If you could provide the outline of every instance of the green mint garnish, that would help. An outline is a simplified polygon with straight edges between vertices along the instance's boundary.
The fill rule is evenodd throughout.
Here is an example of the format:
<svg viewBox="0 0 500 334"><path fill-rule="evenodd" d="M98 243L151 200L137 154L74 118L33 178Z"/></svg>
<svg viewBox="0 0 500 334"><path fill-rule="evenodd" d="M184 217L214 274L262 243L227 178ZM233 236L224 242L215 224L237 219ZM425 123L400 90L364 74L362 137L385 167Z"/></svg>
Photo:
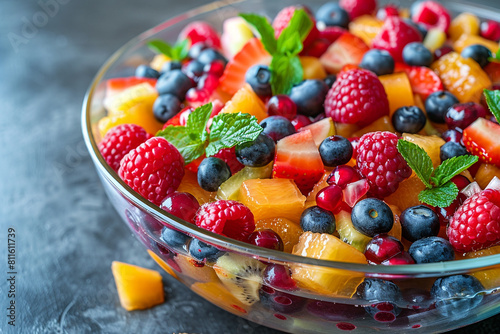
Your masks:
<svg viewBox="0 0 500 334"><path fill-rule="evenodd" d="M303 43L313 26L313 22L303 8L295 11L287 27L281 33L278 39L276 39L274 29L266 18L255 14L241 14L239 15L255 28L260 35L263 46L272 55L272 60L270 65L271 75L271 86L273 95L284 94L288 94L293 86L301 82L303 78L303 70L298 55L303 50Z"/></svg>
<svg viewBox="0 0 500 334"><path fill-rule="evenodd" d="M496 53L496 54L492 56L494 57L490 57L487 59L491 62L495 62L499 63L500 61L500 48L499 48Z"/></svg>
<svg viewBox="0 0 500 334"><path fill-rule="evenodd" d="M174 61L182 61L187 57L189 49L189 39L185 39L175 43L173 46L166 42L161 40L152 40L147 43L148 47L156 53L163 54L169 58Z"/></svg>
<svg viewBox="0 0 500 334"><path fill-rule="evenodd" d="M211 156L215 154L221 149L226 148L230 148L238 144L254 140L263 130L255 117L248 114L238 113L221 113L214 117L208 133L206 128L213 108L212 103L208 103L195 109L188 117L186 126L175 126L171 125L160 131L156 135L164 138L177 148L185 160L185 164L190 163L204 154Z"/></svg>
<svg viewBox="0 0 500 334"><path fill-rule="evenodd" d="M420 201L433 206L443 207L448 207L458 195L458 187L450 180L454 177L470 167L478 161L478 157L471 155L459 156L446 160L434 170L431 159L425 151L417 145L411 142L400 139L397 145L398 150L408 164L424 184L427 187L420 193L418 197Z"/></svg>
<svg viewBox="0 0 500 334"><path fill-rule="evenodd" d="M487 104L490 110L498 122L500 123L500 91L496 90L492 91L485 89L484 92Z"/></svg>

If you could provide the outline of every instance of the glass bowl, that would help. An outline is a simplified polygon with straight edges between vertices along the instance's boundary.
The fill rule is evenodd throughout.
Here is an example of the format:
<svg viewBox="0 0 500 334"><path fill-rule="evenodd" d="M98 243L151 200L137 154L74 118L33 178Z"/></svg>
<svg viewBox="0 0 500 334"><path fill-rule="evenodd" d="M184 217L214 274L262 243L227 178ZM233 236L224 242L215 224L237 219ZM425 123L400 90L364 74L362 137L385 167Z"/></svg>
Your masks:
<svg viewBox="0 0 500 334"><path fill-rule="evenodd" d="M115 77L132 76L137 65L141 63L147 63L155 56L146 46L147 40L158 39L174 42L182 28L188 23L197 20L207 21L220 30L224 19L235 16L241 12L253 12L273 17L284 6L291 5L295 1L275 0L246 0L242 1L218 1L187 12L143 33L129 42L111 56L98 72L87 93L82 109L82 124L85 141L107 195L118 213L155 259L166 271L201 296L222 309L254 322L283 331L294 333L328 333L350 330L370 333L375 330L394 331L443 332L479 321L500 312L500 296L496 292L500 285L500 255L440 263L399 266L376 266L319 260L261 248L208 232L167 213L143 198L122 181L119 177L105 162L98 149L100 138L97 123L106 113L103 104L105 92L105 80ZM259 270L270 264L283 266L302 271L304 275L332 275L336 283L334 289L321 292L303 289L286 292L263 285ZM357 285L365 278L380 278L390 280L398 285L403 294L395 305L379 304L378 309L381 313L373 317L365 310L375 302L361 299L354 294ZM481 293L473 296L465 294L460 299L435 301L430 296L430 289L436 279L457 274L473 275L483 283L484 289ZM200 241L232 260L233 269L213 264L210 259L203 263L191 258L188 245ZM483 19L493 19L500 14L499 10L478 6L472 3L443 1L449 10L455 13L467 11L474 13ZM171 247L159 238L163 226L185 233L187 241L182 246ZM244 289L259 290L259 299L251 303L241 295ZM306 3L315 11L324 1L310 0ZM411 1L401 1L401 6L408 7Z"/></svg>

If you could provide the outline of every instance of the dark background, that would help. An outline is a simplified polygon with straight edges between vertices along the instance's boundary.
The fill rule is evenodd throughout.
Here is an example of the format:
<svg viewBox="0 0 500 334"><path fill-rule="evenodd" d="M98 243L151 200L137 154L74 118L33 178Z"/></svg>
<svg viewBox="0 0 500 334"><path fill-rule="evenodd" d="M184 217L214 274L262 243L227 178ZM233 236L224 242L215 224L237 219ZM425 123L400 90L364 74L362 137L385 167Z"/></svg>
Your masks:
<svg viewBox="0 0 500 334"><path fill-rule="evenodd" d="M199 0L170 1L164 0L131 1L75 0L0 0L0 7L0 308L0 333L238 333L280 333L236 317L208 303L169 276L164 274L166 303L149 310L129 312L120 307L110 267L112 261L116 260L160 270L118 217L106 198L84 144L80 128L81 102L93 76L104 61L124 43L144 30L188 9L206 3ZM15 228L16 234L16 328L8 327L6 318L7 296L7 227ZM490 333L499 332L494 323L498 317L461 330L456 333ZM43 14L43 4L50 4L49 15Z"/></svg>

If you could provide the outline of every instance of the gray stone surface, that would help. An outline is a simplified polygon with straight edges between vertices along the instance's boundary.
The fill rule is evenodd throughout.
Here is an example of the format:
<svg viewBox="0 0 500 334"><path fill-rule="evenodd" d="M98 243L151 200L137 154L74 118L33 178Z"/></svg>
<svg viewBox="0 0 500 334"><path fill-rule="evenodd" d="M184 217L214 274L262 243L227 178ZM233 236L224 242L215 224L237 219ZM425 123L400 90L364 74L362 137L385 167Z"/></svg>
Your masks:
<svg viewBox="0 0 500 334"><path fill-rule="evenodd" d="M83 142L80 127L80 108L85 92L98 68L115 50L135 35L189 8L205 3L200 0L185 0L181 2L162 0L133 1L71 0L34 1L2 0L0 4L0 138L0 296L0 333L207 333L281 333L243 320L213 306L170 277L164 274L166 304L144 311L128 312L120 307L110 268L111 262L117 260L158 269L116 214L106 198ZM8 326L6 316L7 301L6 232L8 227L14 228L16 236L16 328ZM459 332L495 333L494 321L500 320L499 316ZM48 9L51 15L43 14L42 5L53 3Z"/></svg>

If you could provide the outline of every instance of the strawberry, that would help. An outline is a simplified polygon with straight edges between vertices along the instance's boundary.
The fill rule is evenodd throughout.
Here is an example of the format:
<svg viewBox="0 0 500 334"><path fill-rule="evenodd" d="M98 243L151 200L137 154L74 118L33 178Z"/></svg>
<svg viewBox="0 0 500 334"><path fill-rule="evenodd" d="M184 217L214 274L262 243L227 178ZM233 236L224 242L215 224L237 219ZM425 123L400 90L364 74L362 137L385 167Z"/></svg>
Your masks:
<svg viewBox="0 0 500 334"><path fill-rule="evenodd" d="M106 80L106 99L121 92L128 88L132 87L145 82L149 83L154 88L158 79L149 78L129 77L123 77L121 78L114 78Z"/></svg>
<svg viewBox="0 0 500 334"><path fill-rule="evenodd" d="M319 35L318 38L327 40L331 43L335 42L339 37L347 31L346 29L336 26L326 26L324 29L319 31Z"/></svg>
<svg viewBox="0 0 500 334"><path fill-rule="evenodd" d="M500 243L500 191L492 189L486 189L466 199L462 206L458 208L451 220L447 230L449 240L453 247L458 252L463 252L476 251L496 245Z"/></svg>
<svg viewBox="0 0 500 334"><path fill-rule="evenodd" d="M407 75L411 84L412 89L413 93L421 96L424 101L431 94L435 92L444 90L444 88L441 80L437 74L429 68L421 66L411 66L401 63L396 63L394 72L405 72Z"/></svg>
<svg viewBox="0 0 500 334"><path fill-rule="evenodd" d="M245 75L248 69L254 65L259 64L269 64L271 60L271 57L262 44L260 40L252 37L234 57L233 59L229 61L219 82L220 89L225 92L232 95L236 93L245 83Z"/></svg>
<svg viewBox="0 0 500 334"><path fill-rule="evenodd" d="M365 42L360 38L350 33L346 32L339 37L320 58L320 61L327 71L335 73L339 72L346 64L358 64L362 61L363 56L369 49Z"/></svg>
<svg viewBox="0 0 500 334"><path fill-rule="evenodd" d="M316 27L316 21L309 8L301 5L297 6L291 6L283 8L276 16L273 21L272 25L274 29L276 39L280 36L281 32L288 26L290 20L293 16L295 11L298 9L304 9L308 13L310 18L313 22L313 26L311 30L306 38L303 43L305 49L307 49L319 35L319 31Z"/></svg>
<svg viewBox="0 0 500 334"><path fill-rule="evenodd" d="M294 180L296 184L303 194L307 194L321 178L324 172L324 167L318 150L315 144L312 134L310 130L306 130L286 137L277 142L272 178L285 178Z"/></svg>
<svg viewBox="0 0 500 334"><path fill-rule="evenodd" d="M357 17L364 15L368 15L372 14L375 10L377 6L376 0L339 0L339 4L343 9L347 11L351 20L355 19Z"/></svg>
<svg viewBox="0 0 500 334"><path fill-rule="evenodd" d="M392 56L396 62L403 62L402 53L403 49L408 43L415 42L421 42L421 34L417 29L400 18L395 16L390 16L385 20L381 29L372 42L372 47L374 48L388 51Z"/></svg>
<svg viewBox="0 0 500 334"><path fill-rule="evenodd" d="M412 20L417 23L423 24L427 30L434 28L439 29L446 33L448 30L451 22L451 18L449 13L445 7L436 1L423 1L417 5L412 13Z"/></svg>
<svg viewBox="0 0 500 334"><path fill-rule="evenodd" d="M484 118L479 118L466 128L463 130L463 141L464 145L469 152L479 157L480 160L486 163L494 164L500 168L500 125L499 125Z"/></svg>
<svg viewBox="0 0 500 334"><path fill-rule="evenodd" d="M325 53L328 48L331 44L332 43L328 40L323 38L318 38L313 41L308 47L308 48L303 50L300 54L302 56L309 56L318 58Z"/></svg>
<svg viewBox="0 0 500 334"><path fill-rule="evenodd" d="M194 21L183 28L179 35L179 40L189 38L191 42L191 45L201 42L210 47L221 48L221 44L220 37L218 33L209 23L202 21Z"/></svg>

